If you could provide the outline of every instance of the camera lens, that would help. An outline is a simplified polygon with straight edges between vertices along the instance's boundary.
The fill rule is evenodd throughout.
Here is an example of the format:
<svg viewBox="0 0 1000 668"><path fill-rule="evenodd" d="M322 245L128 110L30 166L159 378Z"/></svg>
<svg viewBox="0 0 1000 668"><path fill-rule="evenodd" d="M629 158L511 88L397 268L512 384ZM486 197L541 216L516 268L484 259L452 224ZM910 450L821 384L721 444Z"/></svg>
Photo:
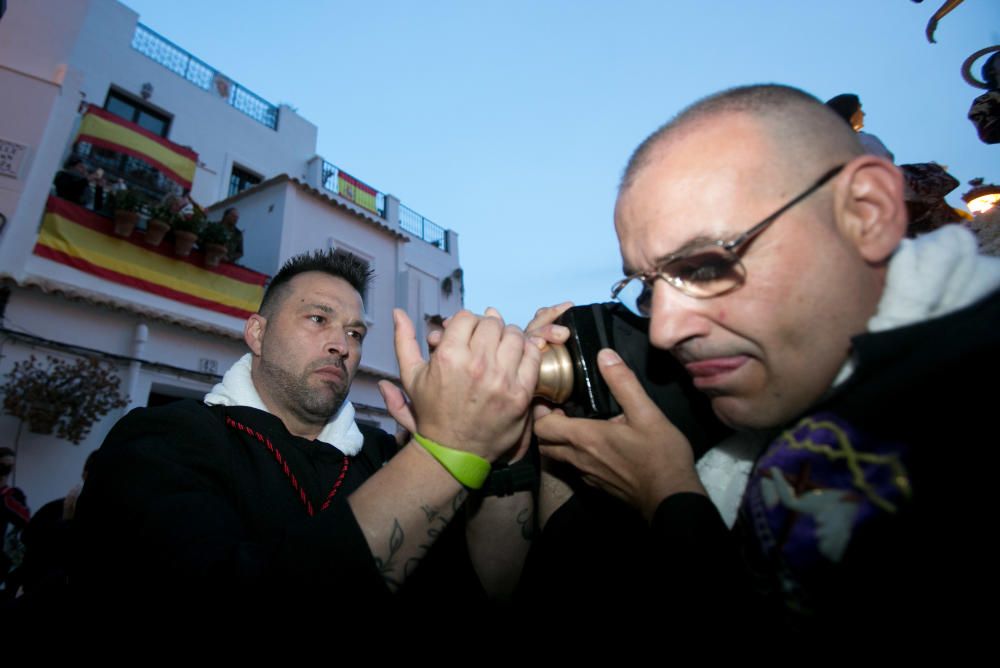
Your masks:
<svg viewBox="0 0 1000 668"><path fill-rule="evenodd" d="M542 352L542 357L535 394L537 396L558 404L564 403L571 395L573 390L574 376L573 361L566 346L557 344L549 344Z"/></svg>

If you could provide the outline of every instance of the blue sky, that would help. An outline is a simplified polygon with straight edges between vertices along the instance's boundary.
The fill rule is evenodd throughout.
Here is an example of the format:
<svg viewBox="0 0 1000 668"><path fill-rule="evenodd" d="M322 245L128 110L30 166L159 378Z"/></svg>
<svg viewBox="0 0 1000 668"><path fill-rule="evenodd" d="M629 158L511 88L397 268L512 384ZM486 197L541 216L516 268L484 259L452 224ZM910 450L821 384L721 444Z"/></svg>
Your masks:
<svg viewBox="0 0 1000 668"><path fill-rule="evenodd" d="M801 0L547 1L369 0L365 2L126 0L145 24L270 101L290 104L319 128L319 154L460 236L459 250L466 277L466 306L478 312L495 305L510 321L523 325L539 306L571 299L579 303L604 301L622 269L611 222L616 184L628 155L644 137L691 101L732 85L773 81L798 86L823 99L853 91L863 99L868 130L880 137L900 162L942 162L964 184L976 175L1000 183L1000 147L981 144L965 114L978 91L960 79L961 62L975 50L1000 42L1000 1L967 0L939 24L936 45L925 42L924 27L940 0Z"/></svg>

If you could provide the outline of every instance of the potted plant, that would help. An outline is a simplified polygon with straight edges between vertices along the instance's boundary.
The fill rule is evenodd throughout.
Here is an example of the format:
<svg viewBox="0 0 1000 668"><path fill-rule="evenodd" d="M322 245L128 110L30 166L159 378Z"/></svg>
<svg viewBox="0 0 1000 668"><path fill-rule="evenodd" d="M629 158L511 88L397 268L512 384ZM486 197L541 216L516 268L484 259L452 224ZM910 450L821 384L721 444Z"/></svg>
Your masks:
<svg viewBox="0 0 1000 668"><path fill-rule="evenodd" d="M137 223L141 217L141 212L143 208L143 202L137 192L131 189L123 188L114 192L111 196L111 206L114 216L114 233L119 236L127 238L131 235Z"/></svg>
<svg viewBox="0 0 1000 668"><path fill-rule="evenodd" d="M461 268L457 268L451 275L444 278L441 283L441 288L443 293L446 297L450 297L453 291L455 282L457 282L460 287L463 301L464 303L464 295L463 272Z"/></svg>
<svg viewBox="0 0 1000 668"><path fill-rule="evenodd" d="M198 239L205 222L204 214L196 207L191 215L177 215L173 224L173 230L175 245L175 254L180 257L188 257Z"/></svg>
<svg viewBox="0 0 1000 668"><path fill-rule="evenodd" d="M110 411L127 405L126 398L119 392L120 380L112 363L96 358L76 358L72 361L48 357L44 364L33 356L16 363L6 377L6 381L0 389L4 396L3 406L4 412L19 418L28 425L30 431L41 434L54 434L77 445L87 436L93 424Z"/></svg>
<svg viewBox="0 0 1000 668"><path fill-rule="evenodd" d="M219 262L228 255L228 244L230 237L230 231L222 222L209 222L204 227L200 239L204 253L204 262L207 267L214 267L218 266Z"/></svg>
<svg viewBox="0 0 1000 668"><path fill-rule="evenodd" d="M145 242L154 247L159 246L166 234L173 226L176 216L167 205L158 205L152 209L147 225L145 236Z"/></svg>

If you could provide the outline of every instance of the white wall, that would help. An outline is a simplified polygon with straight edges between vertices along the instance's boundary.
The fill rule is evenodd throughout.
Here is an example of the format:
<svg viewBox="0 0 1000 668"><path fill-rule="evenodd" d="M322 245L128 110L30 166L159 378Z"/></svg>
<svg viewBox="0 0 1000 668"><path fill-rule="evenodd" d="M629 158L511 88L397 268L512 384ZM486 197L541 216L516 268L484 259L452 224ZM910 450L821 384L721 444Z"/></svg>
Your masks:
<svg viewBox="0 0 1000 668"><path fill-rule="evenodd" d="M235 206L239 212L239 220L238 227L244 231L244 254L239 263L271 276L277 273L283 260L280 252L287 226L293 222L285 215L287 189L283 183L278 183L256 188L247 191L234 200L222 203L208 213L210 221L221 219L223 210L229 206Z"/></svg>
<svg viewBox="0 0 1000 668"><path fill-rule="evenodd" d="M35 52L45 40L31 40L38 26L22 17L25 3L20 3L8 11L0 25L0 137L27 147L18 174L14 177L0 175L0 211L8 220L0 235L0 272L20 278L23 274L23 263L35 243L41 211L55 173L60 167L79 104L78 87L82 79L82 72L57 65L52 58L32 62L15 48L26 39ZM60 35L67 31L61 21L53 21L53 29Z"/></svg>
<svg viewBox="0 0 1000 668"><path fill-rule="evenodd" d="M145 320L134 314L69 300L61 296L45 294L37 290L15 288L8 303L3 325L10 329L29 333L42 338L128 356L133 355L133 339L137 324L144 323L148 326L148 341L140 355L142 359L197 371L200 358L216 359L221 370L226 368L247 351L242 341L221 338L162 322ZM128 409L121 409L112 412L94 426L89 436L78 447L52 436L36 435L23 428L19 437L17 485L28 494L31 507L36 510L44 502L62 496L77 480L86 456L98 447L112 426ZM133 402L144 406L152 384L183 388L200 396L212 385L208 380L183 376L149 367L142 367L132 393ZM33 354L42 360L47 355L70 359L70 354L7 339L4 343L0 363L0 378L4 377L17 362ZM12 446L19 427L19 419L0 414L0 441ZM129 366L125 363L116 363L122 382L121 391L126 394Z"/></svg>

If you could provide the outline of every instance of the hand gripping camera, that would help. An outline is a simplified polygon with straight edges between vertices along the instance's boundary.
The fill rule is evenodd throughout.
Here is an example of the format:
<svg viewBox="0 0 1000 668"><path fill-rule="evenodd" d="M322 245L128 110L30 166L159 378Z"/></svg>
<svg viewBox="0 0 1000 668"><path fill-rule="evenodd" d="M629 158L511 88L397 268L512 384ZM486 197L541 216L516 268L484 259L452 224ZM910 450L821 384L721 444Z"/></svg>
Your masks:
<svg viewBox="0 0 1000 668"><path fill-rule="evenodd" d="M648 335L648 320L637 317L616 301L573 307L562 314L555 323L568 327L571 333L566 345L551 345L544 351L536 394L560 406L568 416L604 419L620 414L622 410L605 383L598 368L597 354L601 348L613 348L636 374L645 391L676 427L686 435L697 457L730 432L715 416L706 397L694 388L686 371L668 352L650 346Z"/></svg>

